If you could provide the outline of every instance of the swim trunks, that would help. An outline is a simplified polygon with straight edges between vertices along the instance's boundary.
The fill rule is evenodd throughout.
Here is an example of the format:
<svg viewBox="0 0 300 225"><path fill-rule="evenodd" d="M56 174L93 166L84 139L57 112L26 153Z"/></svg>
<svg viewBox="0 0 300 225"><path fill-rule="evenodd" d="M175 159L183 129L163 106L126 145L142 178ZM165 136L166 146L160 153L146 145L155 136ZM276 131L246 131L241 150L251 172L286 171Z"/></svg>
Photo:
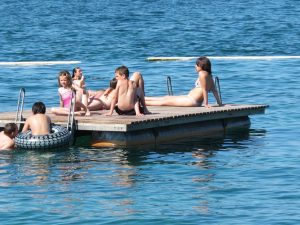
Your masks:
<svg viewBox="0 0 300 225"><path fill-rule="evenodd" d="M128 110L122 110L117 107L119 106L115 106L115 111L116 111L118 115L136 115L136 113L134 109ZM141 106L139 106L139 109L142 114L144 114L144 108Z"/></svg>

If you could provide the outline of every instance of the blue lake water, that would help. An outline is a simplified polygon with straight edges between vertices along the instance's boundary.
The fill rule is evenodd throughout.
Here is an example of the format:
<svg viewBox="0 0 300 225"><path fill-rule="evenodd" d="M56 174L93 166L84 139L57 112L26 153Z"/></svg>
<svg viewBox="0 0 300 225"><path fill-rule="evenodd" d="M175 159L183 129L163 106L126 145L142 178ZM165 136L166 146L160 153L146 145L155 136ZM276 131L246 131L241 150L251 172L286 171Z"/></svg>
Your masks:
<svg viewBox="0 0 300 225"><path fill-rule="evenodd" d="M300 59L234 60L225 59L212 59L213 73L221 79L222 98L225 103L252 104L269 104L266 114L251 116L251 129L204 138L195 138L162 145L157 147L121 148L90 148L88 138L82 138L73 148L49 152L20 151L0 152L0 224L229 224L298 224L300 220L299 209L300 205L299 130L300 124L299 89ZM99 1L42 1L38 0L14 1L2 0L0 7L0 62L31 61L67 61L78 60L82 63L69 65L17 66L0 65L0 111L15 111L20 87L26 88L25 108L29 109L36 100L44 101L48 107L59 105L56 78L59 71L64 69L71 70L76 66L82 67L89 89L101 89L106 87L116 67L123 64L129 67L131 72L138 70L144 75L147 95L167 95L166 76L171 76L174 94L183 94L190 90L195 80L194 61L148 62L145 58L155 56L285 56L300 55L300 7L297 0L257 1L212 1L208 2L172 0L150 1L107 0Z"/></svg>

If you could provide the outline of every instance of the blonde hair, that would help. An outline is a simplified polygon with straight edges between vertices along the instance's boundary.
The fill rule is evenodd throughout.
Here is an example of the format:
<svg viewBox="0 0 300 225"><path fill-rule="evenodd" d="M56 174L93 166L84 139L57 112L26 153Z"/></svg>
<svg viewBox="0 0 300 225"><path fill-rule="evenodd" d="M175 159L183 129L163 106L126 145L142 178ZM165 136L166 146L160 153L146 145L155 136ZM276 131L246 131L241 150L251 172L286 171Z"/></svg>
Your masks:
<svg viewBox="0 0 300 225"><path fill-rule="evenodd" d="M67 85L70 89L72 86L72 78L69 72L65 70L63 71L61 71L58 76L58 83L59 87L62 87L60 83L60 77L66 77L67 79Z"/></svg>

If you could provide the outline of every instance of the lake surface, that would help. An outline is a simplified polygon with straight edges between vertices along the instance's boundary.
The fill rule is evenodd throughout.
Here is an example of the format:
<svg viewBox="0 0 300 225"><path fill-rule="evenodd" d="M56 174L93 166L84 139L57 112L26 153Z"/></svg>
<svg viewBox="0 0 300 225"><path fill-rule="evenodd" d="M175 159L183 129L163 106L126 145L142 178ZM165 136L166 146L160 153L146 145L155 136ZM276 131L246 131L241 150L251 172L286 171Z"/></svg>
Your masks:
<svg viewBox="0 0 300 225"><path fill-rule="evenodd" d="M148 62L145 58L156 56L223 56L222 60L212 58L213 74L220 78L223 102L242 104L266 104L270 106L264 115L251 116L251 128L204 138L192 138L162 145L156 148L144 146L137 148L89 148L89 137L81 138L74 147L50 152L22 151L0 151L0 212L1 224L189 224L298 224L300 220L299 210L300 204L300 151L299 81L300 59L276 59L271 56L300 56L300 50L300 7L297 0L259 1L212 1L208 2L172 0L158 1L117 1L46 1L34 0L13 2L5 0L0 5L1 18L0 23L0 111L16 111L19 88L26 88L25 108L29 110L35 101L43 101L48 108L59 105L57 78L59 71L66 69L70 71L76 66L80 66L85 74L88 88L93 90L106 88L115 68L121 65L127 65L131 72L138 70L144 75L147 96L167 95L166 77L171 75L174 95L187 93L193 85L197 75L194 69L195 61ZM16 66L1 63L18 61L58 61L67 63L62 65ZM228 56L268 56L264 59L243 59L231 60ZM74 60L82 62L75 64L66 64ZM214 103L212 95L208 98Z"/></svg>

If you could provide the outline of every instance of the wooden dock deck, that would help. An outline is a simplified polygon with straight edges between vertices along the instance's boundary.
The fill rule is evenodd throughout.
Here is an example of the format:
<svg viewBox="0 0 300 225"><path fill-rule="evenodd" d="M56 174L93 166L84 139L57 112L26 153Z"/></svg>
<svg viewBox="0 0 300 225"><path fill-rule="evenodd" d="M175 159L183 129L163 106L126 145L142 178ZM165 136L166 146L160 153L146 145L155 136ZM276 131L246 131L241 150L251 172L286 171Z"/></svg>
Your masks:
<svg viewBox="0 0 300 225"><path fill-rule="evenodd" d="M120 145L130 145L156 143L185 137L197 134L203 134L229 128L250 125L250 121L248 116L258 114L263 114L268 105L238 105L230 104L220 107L213 107L209 108L199 107L164 107L153 106L148 109L153 113L142 117L130 116L120 116L115 113L111 116L105 116L106 111L94 111L90 117L80 116L75 117L76 130L90 132L93 138L93 146ZM0 127L4 127L6 123L15 121L16 112L4 112L0 114ZM57 116L47 112L54 124L66 125L67 121L67 116ZM22 115L26 119L32 112L26 109Z"/></svg>

